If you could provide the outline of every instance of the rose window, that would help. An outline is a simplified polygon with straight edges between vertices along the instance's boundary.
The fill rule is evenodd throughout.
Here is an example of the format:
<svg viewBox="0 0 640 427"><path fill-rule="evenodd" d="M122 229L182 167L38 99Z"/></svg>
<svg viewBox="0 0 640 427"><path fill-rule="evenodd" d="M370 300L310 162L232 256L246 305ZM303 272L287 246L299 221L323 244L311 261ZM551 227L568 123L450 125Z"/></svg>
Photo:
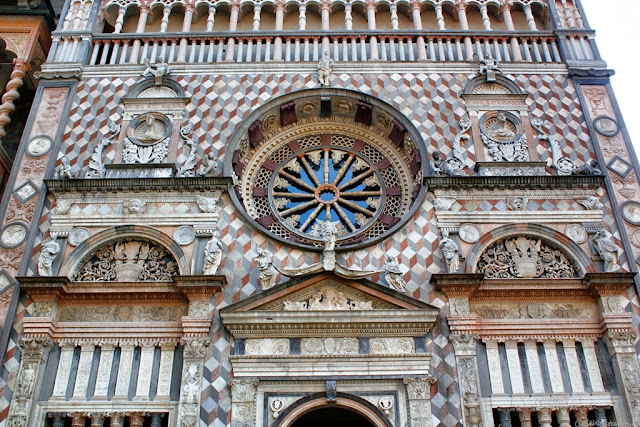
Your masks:
<svg viewBox="0 0 640 427"><path fill-rule="evenodd" d="M315 148L298 150L280 164L272 175L269 187L269 200L279 220L293 232L313 238L319 236L317 225L327 219L340 222L341 237L351 237L372 224L380 215L386 194L383 186L384 178L380 170L363 155L352 149L342 147L326 146L319 149Z"/></svg>
<svg viewBox="0 0 640 427"><path fill-rule="evenodd" d="M351 91L321 89L287 96L287 102L273 100L256 111L240 126L227 145L225 157L225 173L233 179L233 190L229 194L240 214L263 233L290 246L311 250L322 250L325 246L320 226L329 221L338 229L335 250L345 250L369 246L389 236L405 224L419 208L426 191L422 181L425 166L426 150L415 127L390 106L360 93L356 99Z"/></svg>

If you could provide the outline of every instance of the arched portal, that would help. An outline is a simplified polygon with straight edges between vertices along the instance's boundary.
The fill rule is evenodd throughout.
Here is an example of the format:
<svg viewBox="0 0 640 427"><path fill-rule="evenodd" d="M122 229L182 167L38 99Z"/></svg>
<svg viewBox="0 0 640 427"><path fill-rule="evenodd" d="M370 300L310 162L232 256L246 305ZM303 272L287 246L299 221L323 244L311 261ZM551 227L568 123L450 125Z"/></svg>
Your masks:
<svg viewBox="0 0 640 427"><path fill-rule="evenodd" d="M363 416L353 411L340 407L328 406L314 410L303 415L292 424L291 427L323 427L329 425L336 427L373 427L373 424Z"/></svg>

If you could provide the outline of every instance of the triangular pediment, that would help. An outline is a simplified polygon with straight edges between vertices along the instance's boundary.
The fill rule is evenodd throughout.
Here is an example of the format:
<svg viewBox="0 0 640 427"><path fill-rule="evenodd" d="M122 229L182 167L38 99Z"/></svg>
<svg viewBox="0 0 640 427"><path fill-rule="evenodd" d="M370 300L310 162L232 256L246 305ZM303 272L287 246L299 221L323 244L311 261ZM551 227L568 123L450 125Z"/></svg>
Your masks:
<svg viewBox="0 0 640 427"><path fill-rule="evenodd" d="M224 326L237 338L267 336L357 336L363 333L385 334L389 336L416 336L425 334L434 326L439 310L430 305L378 284L365 280L353 280L345 279L331 273L323 273L315 276L290 280L223 309L220 313Z"/></svg>
<svg viewBox="0 0 640 427"><path fill-rule="evenodd" d="M351 311L374 310L438 310L435 307L373 282L366 280L349 280L330 273L324 273L314 276L301 279L293 279L266 291L262 292L222 310L223 312L246 311L272 311L276 312L315 311Z"/></svg>

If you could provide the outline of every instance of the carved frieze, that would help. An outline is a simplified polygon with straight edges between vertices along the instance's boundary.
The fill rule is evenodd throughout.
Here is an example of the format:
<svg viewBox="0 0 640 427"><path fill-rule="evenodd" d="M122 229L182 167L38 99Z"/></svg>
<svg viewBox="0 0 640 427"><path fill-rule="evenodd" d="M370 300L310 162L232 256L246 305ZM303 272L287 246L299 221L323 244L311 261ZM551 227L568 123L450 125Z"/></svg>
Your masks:
<svg viewBox="0 0 640 427"><path fill-rule="evenodd" d="M514 278L518 277L529 278L572 278L577 276L579 270L565 252L540 239L521 236L515 238L501 239L488 248L481 256L477 266L477 271L484 274L486 278Z"/></svg>
<svg viewBox="0 0 640 427"><path fill-rule="evenodd" d="M339 338L327 337L329 338L305 338L301 339L301 354L306 355L339 355L358 354L359 350L358 338L345 337Z"/></svg>
<svg viewBox="0 0 640 427"><path fill-rule="evenodd" d="M155 243L146 240L129 237L107 243L89 253L79 264L71 279L77 281L169 281L178 271L177 263L166 249Z"/></svg>
<svg viewBox="0 0 640 427"><path fill-rule="evenodd" d="M59 308L59 320L73 322L94 322L99 321L122 322L152 322L179 321L187 312L186 306L138 306L134 305L102 306L82 305L84 306L65 306Z"/></svg>
<svg viewBox="0 0 640 427"><path fill-rule="evenodd" d="M521 319L564 318L576 318L593 317L597 316L597 309L594 304L580 303L526 303L522 304L471 304L471 312L477 314L481 317L487 319Z"/></svg>

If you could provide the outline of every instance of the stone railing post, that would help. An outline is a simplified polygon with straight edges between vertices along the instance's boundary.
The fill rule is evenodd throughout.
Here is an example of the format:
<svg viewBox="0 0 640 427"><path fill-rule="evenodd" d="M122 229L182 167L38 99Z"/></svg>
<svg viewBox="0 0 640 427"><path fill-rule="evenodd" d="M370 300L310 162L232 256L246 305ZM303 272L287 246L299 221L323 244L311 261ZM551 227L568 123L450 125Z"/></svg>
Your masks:
<svg viewBox="0 0 640 427"><path fill-rule="evenodd" d="M430 396L430 389L435 380L432 376L428 377L412 377L403 379L407 392L410 427L432 427L432 418Z"/></svg>
<svg viewBox="0 0 640 427"><path fill-rule="evenodd" d="M15 101L20 98L20 93L17 91L22 87L24 83L23 79L26 74L31 68L29 62L24 59L16 58L13 60L14 66L10 76L10 79L6 85L6 90L2 98L2 102L0 105L0 140L6 136L6 132L5 128L11 121L10 115L15 111Z"/></svg>

